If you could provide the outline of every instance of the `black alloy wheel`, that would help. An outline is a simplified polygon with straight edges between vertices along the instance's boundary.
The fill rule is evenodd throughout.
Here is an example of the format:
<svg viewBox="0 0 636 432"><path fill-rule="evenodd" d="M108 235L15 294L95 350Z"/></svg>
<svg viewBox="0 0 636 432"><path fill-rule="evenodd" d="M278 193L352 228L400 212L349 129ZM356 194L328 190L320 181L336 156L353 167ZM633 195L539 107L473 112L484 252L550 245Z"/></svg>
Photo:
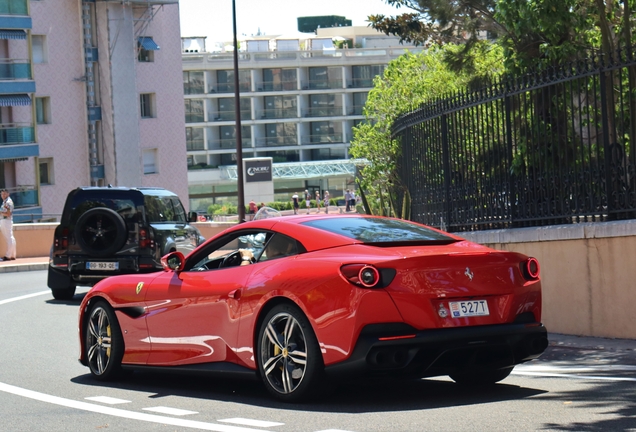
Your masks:
<svg viewBox="0 0 636 432"><path fill-rule="evenodd" d="M261 325L258 337L257 360L261 377L268 391L278 399L288 402L297 402L307 398L311 395L317 395L323 392L324 380L324 365L318 342L310 323L300 309L293 305L287 304L282 304L274 307L265 317Z"/></svg>
<svg viewBox="0 0 636 432"><path fill-rule="evenodd" d="M103 207L97 207L87 211L78 219L75 231L75 236L79 245L83 251L91 255L96 256L103 257L112 255L119 250L125 243L127 234L124 220L118 213L111 209Z"/></svg>
<svg viewBox="0 0 636 432"><path fill-rule="evenodd" d="M91 374L97 379L105 381L118 377L121 372L121 361L123 357L124 349L124 345L121 330L113 309L106 301L99 300L91 307L85 329L85 354Z"/></svg>

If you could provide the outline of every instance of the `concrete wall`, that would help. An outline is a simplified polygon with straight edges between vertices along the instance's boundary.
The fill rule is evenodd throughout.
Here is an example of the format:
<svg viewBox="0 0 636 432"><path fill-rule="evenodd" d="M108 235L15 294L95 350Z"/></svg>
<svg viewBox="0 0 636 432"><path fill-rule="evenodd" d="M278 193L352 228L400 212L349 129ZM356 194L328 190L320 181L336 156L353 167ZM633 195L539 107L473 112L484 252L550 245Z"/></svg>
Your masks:
<svg viewBox="0 0 636 432"><path fill-rule="evenodd" d="M497 249L515 251L536 257L540 261L543 292L543 322L550 332L589 336L636 339L636 328L634 324L636 297L635 267L636 249L636 220L618 222L594 223L508 230L498 230L460 234L465 238Z"/></svg>
<svg viewBox="0 0 636 432"><path fill-rule="evenodd" d="M635 265L636 249L636 221L594 223L508 230L496 230L461 234L464 238L501 250L511 250L535 257L540 261L543 292L543 321L549 331L566 334L603 337L636 339L636 327L634 323L636 299ZM37 257L48 256L56 223L14 224L14 233L17 243L18 257ZM210 238L235 223L204 222L195 224L205 238ZM0 257L5 250L4 239L0 235Z"/></svg>
<svg viewBox="0 0 636 432"><path fill-rule="evenodd" d="M30 224L14 224L14 235L17 245L17 258L43 257L48 257L53 240L54 232L59 223L38 223ZM231 223L202 222L192 224L197 227L206 239L210 238L229 227L235 225L235 223ZM3 236L0 235L0 258L6 250L6 244Z"/></svg>

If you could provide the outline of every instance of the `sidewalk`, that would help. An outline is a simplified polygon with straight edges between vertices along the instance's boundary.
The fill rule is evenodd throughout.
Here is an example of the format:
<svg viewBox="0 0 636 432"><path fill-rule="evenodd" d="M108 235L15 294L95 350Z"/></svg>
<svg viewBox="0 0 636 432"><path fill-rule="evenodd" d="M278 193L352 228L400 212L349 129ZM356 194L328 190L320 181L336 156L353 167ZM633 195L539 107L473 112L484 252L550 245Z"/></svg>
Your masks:
<svg viewBox="0 0 636 432"><path fill-rule="evenodd" d="M29 258L18 258L14 260L8 261L0 261L0 273L27 271L46 270L48 267L49 257L31 257Z"/></svg>

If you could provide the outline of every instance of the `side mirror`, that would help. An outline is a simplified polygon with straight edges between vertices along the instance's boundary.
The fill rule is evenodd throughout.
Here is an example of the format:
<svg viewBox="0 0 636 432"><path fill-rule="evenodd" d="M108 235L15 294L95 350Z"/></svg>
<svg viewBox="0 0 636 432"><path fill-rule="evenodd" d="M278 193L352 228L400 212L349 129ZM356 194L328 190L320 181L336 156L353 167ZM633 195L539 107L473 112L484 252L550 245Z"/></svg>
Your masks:
<svg viewBox="0 0 636 432"><path fill-rule="evenodd" d="M170 253L166 255L161 258L161 263L164 271L177 271L182 270L185 262L185 256L180 252L176 251Z"/></svg>
<svg viewBox="0 0 636 432"><path fill-rule="evenodd" d="M198 216L197 212L189 212L188 214L188 218L189 222L197 222L198 218Z"/></svg>

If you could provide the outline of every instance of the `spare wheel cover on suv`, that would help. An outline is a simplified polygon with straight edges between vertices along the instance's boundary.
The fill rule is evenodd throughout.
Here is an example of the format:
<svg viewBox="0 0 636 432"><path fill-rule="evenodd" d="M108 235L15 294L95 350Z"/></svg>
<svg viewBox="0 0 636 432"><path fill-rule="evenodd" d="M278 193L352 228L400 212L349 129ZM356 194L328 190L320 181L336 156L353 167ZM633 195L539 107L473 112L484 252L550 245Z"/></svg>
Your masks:
<svg viewBox="0 0 636 432"><path fill-rule="evenodd" d="M75 235L78 244L82 250L88 254L101 257L111 255L118 251L125 243L127 235L126 225L123 219L118 213L111 209L104 207L97 207L87 211L81 215L77 222L75 230Z"/></svg>

